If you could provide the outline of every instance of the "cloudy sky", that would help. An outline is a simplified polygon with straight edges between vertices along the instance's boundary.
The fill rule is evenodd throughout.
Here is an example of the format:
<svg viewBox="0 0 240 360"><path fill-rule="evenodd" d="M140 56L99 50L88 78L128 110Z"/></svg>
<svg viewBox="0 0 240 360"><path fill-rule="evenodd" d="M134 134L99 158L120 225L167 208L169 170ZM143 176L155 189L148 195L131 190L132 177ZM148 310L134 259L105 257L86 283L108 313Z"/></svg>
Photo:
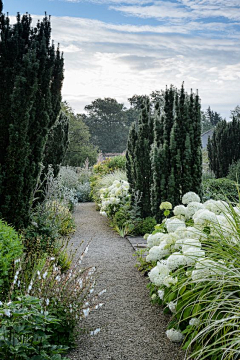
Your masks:
<svg viewBox="0 0 240 360"><path fill-rule="evenodd" d="M76 112L82 112L85 105L99 97L112 97L128 105L127 98L135 94L148 94L154 90L160 90L171 84L180 87L183 80L187 91L198 89L202 102L202 108L205 109L210 105L212 109L229 118L230 110L240 103L240 0L67 0L4 0L4 11L12 15L28 12L35 18L41 18L45 11L52 16L52 36L55 42L59 42L65 58L65 77L63 89L63 99L68 101Z"/></svg>

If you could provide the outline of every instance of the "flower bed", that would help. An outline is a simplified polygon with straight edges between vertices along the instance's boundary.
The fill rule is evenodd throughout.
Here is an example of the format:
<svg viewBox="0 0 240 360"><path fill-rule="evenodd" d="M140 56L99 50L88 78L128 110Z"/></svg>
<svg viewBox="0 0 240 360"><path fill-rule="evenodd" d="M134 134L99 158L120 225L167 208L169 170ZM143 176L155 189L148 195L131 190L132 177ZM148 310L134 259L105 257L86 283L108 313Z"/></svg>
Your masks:
<svg viewBox="0 0 240 360"><path fill-rule="evenodd" d="M150 269L148 275L151 282L149 286L153 302L164 306L164 311L173 315L166 334L169 339L174 342L181 342L189 355L189 359L238 359L240 351L240 336L238 331L239 323L240 293L239 289L240 283L240 205L234 207L229 203L222 201L209 200L202 204L197 194L190 192L183 196L181 205L176 206L173 210L174 217L168 218L172 205L164 202L161 207L166 217L162 223L155 226L155 230L151 235L147 234L148 254L144 263L145 269Z"/></svg>

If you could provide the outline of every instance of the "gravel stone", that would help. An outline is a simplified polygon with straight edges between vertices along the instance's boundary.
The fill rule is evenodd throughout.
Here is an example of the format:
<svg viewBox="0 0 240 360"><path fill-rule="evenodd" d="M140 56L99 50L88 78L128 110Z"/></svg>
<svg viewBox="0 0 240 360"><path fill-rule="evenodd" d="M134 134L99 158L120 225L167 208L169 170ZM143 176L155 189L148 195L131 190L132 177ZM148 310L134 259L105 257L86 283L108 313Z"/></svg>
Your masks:
<svg viewBox="0 0 240 360"><path fill-rule="evenodd" d="M169 318L164 315L160 307L151 305L147 286L148 280L134 267L135 263L134 252L132 247L128 240L120 237L108 226L108 220L96 211L94 203L83 203L76 206L74 214L76 225L76 231L72 239L73 246L78 248L78 254L82 251L87 243L91 240L88 253L84 257L83 266L97 266L97 284L93 292L97 293L106 288L106 292L98 299L104 304L100 309L92 311L88 317L79 323L79 327L91 330L102 328L97 335L91 336L86 332L79 337L77 347L69 353L68 357L73 360L90 360L94 359L103 360L183 360L184 355L179 346L170 342L165 334Z"/></svg>

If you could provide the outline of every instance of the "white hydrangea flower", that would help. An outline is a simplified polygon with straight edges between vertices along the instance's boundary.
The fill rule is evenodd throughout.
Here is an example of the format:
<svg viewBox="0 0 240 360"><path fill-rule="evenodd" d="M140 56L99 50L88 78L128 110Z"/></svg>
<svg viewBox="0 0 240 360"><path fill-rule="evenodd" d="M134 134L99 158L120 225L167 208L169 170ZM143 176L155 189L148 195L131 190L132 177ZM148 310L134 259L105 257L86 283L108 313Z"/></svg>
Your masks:
<svg viewBox="0 0 240 360"><path fill-rule="evenodd" d="M217 215L218 215L222 212L222 208L221 203L212 199L211 199L209 200L208 200L203 204L206 209L216 214Z"/></svg>
<svg viewBox="0 0 240 360"><path fill-rule="evenodd" d="M158 246L160 244L161 240L164 235L163 233L155 233L157 234L152 234L148 236L147 241L147 245L150 249L151 248L154 246Z"/></svg>
<svg viewBox="0 0 240 360"><path fill-rule="evenodd" d="M167 245L163 242L159 245L161 246L154 246L149 250L149 254L147 255L146 260L148 262L160 260L167 255L171 254L169 249L165 249L163 248Z"/></svg>
<svg viewBox="0 0 240 360"><path fill-rule="evenodd" d="M167 266L168 266L170 270L174 270L180 267L181 266L185 266L186 264L186 259L184 255L179 252L175 252L169 256L167 260Z"/></svg>
<svg viewBox="0 0 240 360"><path fill-rule="evenodd" d="M189 322L189 325L198 327L200 324L200 320L197 318L191 318Z"/></svg>
<svg viewBox="0 0 240 360"><path fill-rule="evenodd" d="M165 265L159 262L158 261L157 266L156 266L152 269L151 270L148 275L150 279L150 280L154 285L159 286L163 285L163 282L166 276L168 276L170 271L168 267Z"/></svg>
<svg viewBox="0 0 240 360"><path fill-rule="evenodd" d="M224 265L220 262L216 262L211 259L207 258L202 258L197 261L197 262L195 266L195 270L192 271L192 280L195 281L206 281L213 276L219 275L223 275L225 273L226 269Z"/></svg>
<svg viewBox="0 0 240 360"><path fill-rule="evenodd" d="M165 224L167 229L168 233L175 232L178 228L183 227L185 226L186 228L185 222L177 218L172 217L172 218L166 220Z"/></svg>
<svg viewBox="0 0 240 360"><path fill-rule="evenodd" d="M185 231L184 237L187 238L194 239L207 238L207 235L200 230L194 227L187 227Z"/></svg>
<svg viewBox="0 0 240 360"><path fill-rule="evenodd" d="M158 295L161 300L163 300L164 296L164 290L158 290Z"/></svg>
<svg viewBox="0 0 240 360"><path fill-rule="evenodd" d="M177 277L173 278L173 277L169 275L165 277L163 281L163 285L167 286L165 287L171 287L169 286L173 285L177 284L178 280L178 278Z"/></svg>
<svg viewBox="0 0 240 360"><path fill-rule="evenodd" d="M184 205L178 205L174 207L173 212L175 216L180 217L180 219L185 218L189 217L188 216L187 209Z"/></svg>
<svg viewBox="0 0 240 360"><path fill-rule="evenodd" d="M204 209L204 205L199 202L193 201L188 204L186 210L187 208L187 213L189 218L193 218L192 217L198 210L203 209Z"/></svg>
<svg viewBox="0 0 240 360"><path fill-rule="evenodd" d="M181 239L185 237L186 228L186 224L185 226L182 226L178 228L177 229L174 233L175 236L179 239Z"/></svg>
<svg viewBox="0 0 240 360"><path fill-rule="evenodd" d="M169 340L173 342L182 342L184 338L183 334L179 331L174 329L171 329L166 331L166 334Z"/></svg>
<svg viewBox="0 0 240 360"><path fill-rule="evenodd" d="M183 195L182 199L182 203L185 204L189 204L191 202L199 202L200 204L200 197L194 192L187 192L187 193Z"/></svg>
<svg viewBox="0 0 240 360"><path fill-rule="evenodd" d="M217 219L216 214L206 209L199 209L193 216L194 224L196 225L205 226L209 224L210 223L217 223Z"/></svg>
<svg viewBox="0 0 240 360"><path fill-rule="evenodd" d="M176 313L176 310L177 302L174 302L172 301L167 304L168 306L168 307L172 313Z"/></svg>

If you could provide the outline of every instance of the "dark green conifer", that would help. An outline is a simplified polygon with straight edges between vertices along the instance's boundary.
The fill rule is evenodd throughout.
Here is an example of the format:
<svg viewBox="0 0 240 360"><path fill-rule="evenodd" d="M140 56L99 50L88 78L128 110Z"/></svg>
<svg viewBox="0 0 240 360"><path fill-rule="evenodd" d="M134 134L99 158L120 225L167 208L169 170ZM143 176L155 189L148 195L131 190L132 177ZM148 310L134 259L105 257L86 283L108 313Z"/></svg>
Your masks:
<svg viewBox="0 0 240 360"><path fill-rule="evenodd" d="M33 193L39 174L48 133L54 124L60 111L61 89L63 78L63 59L58 49L50 44L51 29L49 17L45 16L42 22L38 22L35 28L31 27L31 15L17 16L17 22L11 27L9 17L2 14L0 18L0 77L1 81L0 94L0 165L0 177L1 181L0 194L0 216L18 228L27 225L29 220L29 211Z"/></svg>

